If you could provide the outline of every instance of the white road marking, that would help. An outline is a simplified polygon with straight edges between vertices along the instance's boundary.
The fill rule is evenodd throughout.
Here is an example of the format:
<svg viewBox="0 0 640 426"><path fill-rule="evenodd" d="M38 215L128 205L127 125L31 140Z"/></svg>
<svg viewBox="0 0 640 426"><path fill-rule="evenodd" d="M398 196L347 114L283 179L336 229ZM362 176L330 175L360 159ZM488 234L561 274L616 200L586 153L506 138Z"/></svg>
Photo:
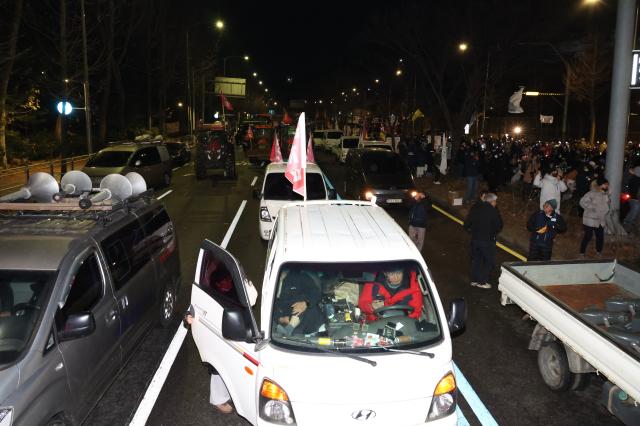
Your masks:
<svg viewBox="0 0 640 426"><path fill-rule="evenodd" d="M195 174L191 173L187 173L189 174L184 174L183 177L193 176Z"/></svg>
<svg viewBox="0 0 640 426"><path fill-rule="evenodd" d="M179 169L181 167L176 167L171 170L174 171L175 171Z"/></svg>
<svg viewBox="0 0 640 426"><path fill-rule="evenodd" d="M136 411L128 426L141 426L145 425L171 369L187 334L187 330L181 322L167 350ZM235 216L220 245L222 248L226 248L245 208L248 200L243 200ZM171 192L171 190L162 195L164 196Z"/></svg>
<svg viewBox="0 0 640 426"><path fill-rule="evenodd" d="M252 181L250 185L252 187L254 186L256 182L258 177L256 176L255 176Z"/></svg>
<svg viewBox="0 0 640 426"><path fill-rule="evenodd" d="M159 200L166 196L170 194L173 190L169 190L156 198Z"/></svg>

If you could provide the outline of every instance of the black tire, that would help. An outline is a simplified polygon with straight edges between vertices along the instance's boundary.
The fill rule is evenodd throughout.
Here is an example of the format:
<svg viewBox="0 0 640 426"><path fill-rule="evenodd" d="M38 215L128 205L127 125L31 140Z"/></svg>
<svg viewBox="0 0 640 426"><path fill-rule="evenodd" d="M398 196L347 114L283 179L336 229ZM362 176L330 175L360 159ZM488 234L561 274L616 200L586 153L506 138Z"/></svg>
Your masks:
<svg viewBox="0 0 640 426"><path fill-rule="evenodd" d="M549 388L556 392L566 391L571 387L573 380L573 375L570 371L566 353L564 347L559 343L555 341L551 341L544 344L538 352L538 366L543 380Z"/></svg>
<svg viewBox="0 0 640 426"><path fill-rule="evenodd" d="M576 391L584 390L590 383L592 375L591 373L572 373L573 377L570 389Z"/></svg>
<svg viewBox="0 0 640 426"><path fill-rule="evenodd" d="M207 171L206 166L206 161L205 157L204 152L200 153L197 153L195 158L194 165L195 174L197 179L201 180L206 178Z"/></svg>
<svg viewBox="0 0 640 426"><path fill-rule="evenodd" d="M159 320L160 325L164 328L168 327L171 323L175 312L176 298L176 289L174 285L168 284L163 291L161 297Z"/></svg>

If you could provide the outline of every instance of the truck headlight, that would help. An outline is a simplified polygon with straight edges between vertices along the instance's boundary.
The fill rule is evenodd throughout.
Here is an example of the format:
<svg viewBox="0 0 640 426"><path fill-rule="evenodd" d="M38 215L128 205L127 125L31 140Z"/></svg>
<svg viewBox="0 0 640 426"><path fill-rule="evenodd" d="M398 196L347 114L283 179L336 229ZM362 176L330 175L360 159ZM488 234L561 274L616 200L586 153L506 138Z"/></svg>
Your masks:
<svg viewBox="0 0 640 426"><path fill-rule="evenodd" d="M259 401L259 415L263 420L277 424L284 425L295 425L296 423L292 408L286 392L277 384L269 379L265 378L262 383Z"/></svg>
<svg viewBox="0 0 640 426"><path fill-rule="evenodd" d="M373 193L370 191L366 191L364 195L366 200L370 201L373 197Z"/></svg>
<svg viewBox="0 0 640 426"><path fill-rule="evenodd" d="M267 207L264 206L260 208L260 219L261 221L270 222L272 221L270 214Z"/></svg>
<svg viewBox="0 0 640 426"><path fill-rule="evenodd" d="M441 379L434 391L430 409L428 414L427 421L435 420L449 415L455 411L457 398L455 377L450 371L446 376Z"/></svg>
<svg viewBox="0 0 640 426"><path fill-rule="evenodd" d="M0 408L0 426L9 426L12 424L13 408L9 407L3 407L5 408Z"/></svg>

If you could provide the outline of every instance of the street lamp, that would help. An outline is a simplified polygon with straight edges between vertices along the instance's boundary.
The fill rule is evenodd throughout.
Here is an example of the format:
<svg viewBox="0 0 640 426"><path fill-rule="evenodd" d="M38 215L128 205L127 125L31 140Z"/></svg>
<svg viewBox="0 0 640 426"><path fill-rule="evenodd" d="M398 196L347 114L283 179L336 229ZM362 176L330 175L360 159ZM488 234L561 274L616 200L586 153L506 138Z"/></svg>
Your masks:
<svg viewBox="0 0 640 426"><path fill-rule="evenodd" d="M216 29L221 30L223 30L225 25L223 21L221 20L217 20L215 23L215 25Z"/></svg>
<svg viewBox="0 0 640 426"><path fill-rule="evenodd" d="M263 83L260 79L260 81L258 81L258 83L261 87L263 84Z"/></svg>
<svg viewBox="0 0 640 426"><path fill-rule="evenodd" d="M182 108L183 107L183 103L182 102L178 102L177 105L178 107Z"/></svg>
<svg viewBox="0 0 640 426"><path fill-rule="evenodd" d="M513 133L517 135L521 134L522 130L523 129L519 126L515 126L513 130Z"/></svg>
<svg viewBox="0 0 640 426"><path fill-rule="evenodd" d="M249 61L250 57L248 55L244 55L243 59L246 61Z"/></svg>
<svg viewBox="0 0 640 426"><path fill-rule="evenodd" d="M379 79L375 79L374 82L377 84L379 84L380 80Z"/></svg>
<svg viewBox="0 0 640 426"><path fill-rule="evenodd" d="M397 69L395 72L395 75L399 77L400 76L401 76L403 72L402 71L401 69Z"/></svg>
<svg viewBox="0 0 640 426"><path fill-rule="evenodd" d="M257 77L258 76L257 72L254 72L252 73L253 77Z"/></svg>
<svg viewBox="0 0 640 426"><path fill-rule="evenodd" d="M464 42L462 42L458 45L458 49L462 52L463 52L467 51L468 47L468 44Z"/></svg>

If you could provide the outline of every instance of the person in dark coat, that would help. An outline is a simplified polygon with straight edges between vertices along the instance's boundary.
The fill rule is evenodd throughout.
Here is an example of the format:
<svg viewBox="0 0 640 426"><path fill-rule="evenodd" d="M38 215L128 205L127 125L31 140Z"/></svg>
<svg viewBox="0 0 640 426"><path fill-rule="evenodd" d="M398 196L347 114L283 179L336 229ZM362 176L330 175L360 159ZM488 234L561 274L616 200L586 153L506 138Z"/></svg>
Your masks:
<svg viewBox="0 0 640 426"><path fill-rule="evenodd" d="M529 252L528 261L546 261L551 260L553 243L556 235L563 233L567 230L567 226L563 217L555 211L557 204L556 199L550 199L544 203L543 208L532 214L527 221L527 230L531 233L529 243Z"/></svg>
<svg viewBox="0 0 640 426"><path fill-rule="evenodd" d="M482 199L474 204L470 210L464 222L464 229L471 232L471 285L477 287L485 289L490 289L492 284L488 283L491 271L494 265L496 250L496 238L503 226L502 218L496 206L497 202L497 196L493 193L487 193Z"/></svg>
<svg viewBox="0 0 640 426"><path fill-rule="evenodd" d="M478 176L480 173L480 158L478 152L473 150L466 154L464 162L464 174L466 182L466 190L464 198L464 203L469 203L475 200L478 186Z"/></svg>
<svg viewBox="0 0 640 426"><path fill-rule="evenodd" d="M318 305L321 297L320 289L309 275L303 272L290 271L284 279L283 286L279 296L274 304L274 316L277 320L277 330L281 333L288 335L297 334L310 334L318 331L323 322L323 317Z"/></svg>
<svg viewBox="0 0 640 426"><path fill-rule="evenodd" d="M409 228L408 232L409 236L419 250L422 251L427 223L427 213L431 206L431 202L426 198L426 194L423 192L417 192L415 196L409 212Z"/></svg>

